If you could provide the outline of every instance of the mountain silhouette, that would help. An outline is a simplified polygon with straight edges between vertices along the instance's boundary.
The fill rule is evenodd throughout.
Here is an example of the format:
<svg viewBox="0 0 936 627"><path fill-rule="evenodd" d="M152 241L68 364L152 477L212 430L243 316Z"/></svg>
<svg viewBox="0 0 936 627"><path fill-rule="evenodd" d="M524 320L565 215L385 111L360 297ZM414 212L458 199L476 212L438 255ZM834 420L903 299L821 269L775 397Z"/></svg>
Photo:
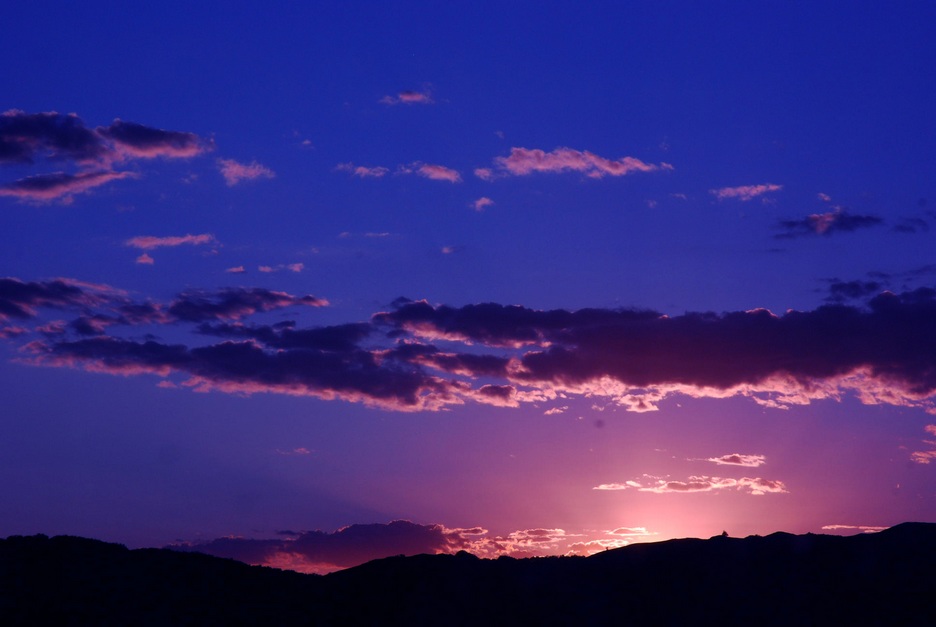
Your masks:
<svg viewBox="0 0 936 627"><path fill-rule="evenodd" d="M121 545L76 537L14 536L0 541L0 625L676 625L699 624L738 625L933 625L936 617L936 523L905 523L877 533L848 536L774 534L741 538L683 539L632 545L584 557L561 557L480 559L467 553L388 557L324 576L298 574L200 554L160 549L129 550Z"/></svg>

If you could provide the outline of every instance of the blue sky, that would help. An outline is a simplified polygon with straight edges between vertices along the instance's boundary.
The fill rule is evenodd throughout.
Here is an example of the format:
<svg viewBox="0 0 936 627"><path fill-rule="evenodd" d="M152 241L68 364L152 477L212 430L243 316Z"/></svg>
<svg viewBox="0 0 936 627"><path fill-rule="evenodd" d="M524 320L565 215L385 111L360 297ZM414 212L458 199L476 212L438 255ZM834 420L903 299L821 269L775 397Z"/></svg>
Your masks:
<svg viewBox="0 0 936 627"><path fill-rule="evenodd" d="M286 538L254 560L319 572L351 564L335 556L288 549L317 529L337 543L341 527L395 538L422 533L414 546L428 552L467 547L485 555L585 552L632 541L717 533L854 531L936 517L933 347L936 97L936 10L928 3L608 3L373 3L137 5L47 2L10 6L0 32L6 90L0 127L0 325L6 495L0 510L0 533L72 533L144 546L242 536L230 555L271 537Z"/></svg>

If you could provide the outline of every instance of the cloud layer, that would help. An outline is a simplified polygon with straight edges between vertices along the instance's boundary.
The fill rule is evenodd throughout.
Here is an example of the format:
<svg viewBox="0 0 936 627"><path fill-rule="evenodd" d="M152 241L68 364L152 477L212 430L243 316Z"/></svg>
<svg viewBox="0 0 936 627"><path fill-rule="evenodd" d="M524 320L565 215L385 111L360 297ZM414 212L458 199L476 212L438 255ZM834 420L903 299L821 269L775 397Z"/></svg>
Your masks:
<svg viewBox="0 0 936 627"><path fill-rule="evenodd" d="M647 538L653 535L644 528L621 528L591 534L587 537L568 533L562 529L535 528L515 531L504 535L496 535L481 527L451 529L439 524L421 525L402 519L385 524L360 524L347 526L332 532L315 531L283 532L275 539L222 538L195 544L181 544L168 547L176 550L195 551L238 560L253 564L296 570L300 572L323 574L393 555L454 553L462 549L483 558L495 558L500 556L529 557L563 554L570 555L587 555L603 550L627 545L635 538Z"/></svg>
<svg viewBox="0 0 936 627"><path fill-rule="evenodd" d="M455 308L402 299L365 322L304 328L294 323L248 323L250 317L286 307L326 305L325 299L255 288L185 291L168 303L134 302L117 290L65 280L29 283L10 278L0 282L0 316L24 321L38 316L42 307L70 311L77 317L67 328L80 334L47 335L28 344L33 363L123 374L150 373L164 377L181 377L181 384L198 389L242 393L267 392L341 399L397 410L435 410L468 402L510 407L532 402L549 403L571 394L608 400L632 412L652 411L672 395L721 398L743 395L766 407L781 408L851 395L864 403L919 407L936 414L936 290L925 288L901 294L885 292L869 300L865 306L826 305L812 311L790 311L781 316L763 310L666 316L652 311L596 309L546 311L488 303ZM111 328L140 324L188 325L199 341L171 344L110 333ZM756 467L762 459L756 455L730 454L708 460L717 464ZM220 342L204 346L204 337L218 337Z"/></svg>

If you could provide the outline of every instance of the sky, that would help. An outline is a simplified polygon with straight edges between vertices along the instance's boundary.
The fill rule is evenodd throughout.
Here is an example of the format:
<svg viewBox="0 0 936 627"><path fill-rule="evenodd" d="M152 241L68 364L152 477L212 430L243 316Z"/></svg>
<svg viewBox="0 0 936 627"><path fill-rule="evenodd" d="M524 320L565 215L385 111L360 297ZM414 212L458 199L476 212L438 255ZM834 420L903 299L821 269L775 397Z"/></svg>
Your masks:
<svg viewBox="0 0 936 627"><path fill-rule="evenodd" d="M117 3L14 3L0 27L0 400L0 534L81 535L138 547L174 546L307 572L327 572L387 555L468 550L484 557L585 554L638 542L729 534L872 532L905 521L936 521L936 6L931 3L515 2Z"/></svg>

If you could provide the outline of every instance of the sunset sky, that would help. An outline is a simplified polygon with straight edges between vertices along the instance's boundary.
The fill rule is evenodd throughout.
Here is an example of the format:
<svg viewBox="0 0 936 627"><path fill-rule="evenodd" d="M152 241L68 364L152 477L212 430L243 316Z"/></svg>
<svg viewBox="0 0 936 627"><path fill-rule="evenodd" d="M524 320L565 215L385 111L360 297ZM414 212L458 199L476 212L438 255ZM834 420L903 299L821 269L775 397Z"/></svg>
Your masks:
<svg viewBox="0 0 936 627"><path fill-rule="evenodd" d="M14 2L0 23L0 310L0 534L72 534L139 546L182 545L265 564L321 573L383 555L468 549L482 556L586 553L639 541L775 532L860 533L908 521L936 522L936 3L620 2L507 2L121 3Z"/></svg>

